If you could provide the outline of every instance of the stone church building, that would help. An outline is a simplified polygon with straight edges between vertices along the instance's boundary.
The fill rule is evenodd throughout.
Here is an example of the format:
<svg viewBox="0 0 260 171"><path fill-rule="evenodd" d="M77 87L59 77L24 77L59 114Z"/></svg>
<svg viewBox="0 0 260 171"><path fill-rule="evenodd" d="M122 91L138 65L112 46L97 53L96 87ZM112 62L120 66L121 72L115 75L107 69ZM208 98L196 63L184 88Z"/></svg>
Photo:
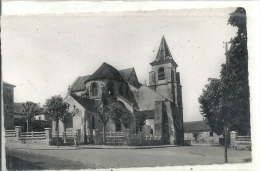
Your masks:
<svg viewBox="0 0 260 171"><path fill-rule="evenodd" d="M99 103L102 91L106 95L104 100L107 105L111 104L117 101L127 108L133 116L136 111L140 111L146 114L146 124L143 128L144 135L148 135L152 134L156 136L161 136L162 144L183 144L184 135L183 124L182 87L180 81L180 75L177 71L177 65L172 56L168 46L164 37L162 37L157 55L154 60L150 63L151 67L151 71L149 73L149 85L139 83L134 67L122 70L118 70L112 66L104 62L92 75L81 76L76 79L70 87L67 95L63 100L69 103L71 107L75 106L79 109L79 113L70 120L67 124L67 131L72 131L76 129L81 129L81 143L91 143L93 140L93 130L96 129L100 132L102 131L102 125L98 121L98 117L93 107ZM106 127L106 132L115 131L124 132L125 129L123 125L119 124L115 126L114 123L109 121ZM130 122L130 130L132 134L138 133L134 122ZM62 124L60 124L60 130L63 130Z"/></svg>

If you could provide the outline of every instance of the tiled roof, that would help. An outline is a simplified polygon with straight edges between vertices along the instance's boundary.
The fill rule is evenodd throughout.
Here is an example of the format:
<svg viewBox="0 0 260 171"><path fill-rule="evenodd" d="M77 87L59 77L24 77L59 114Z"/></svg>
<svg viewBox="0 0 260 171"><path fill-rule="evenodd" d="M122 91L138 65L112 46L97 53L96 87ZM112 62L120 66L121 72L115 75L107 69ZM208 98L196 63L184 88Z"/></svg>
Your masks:
<svg viewBox="0 0 260 171"><path fill-rule="evenodd" d="M90 76L91 75L86 75L88 76L81 76L76 79L71 86L71 91L73 92L77 91L81 91L85 90L85 81L87 81Z"/></svg>
<svg viewBox="0 0 260 171"><path fill-rule="evenodd" d="M129 68L127 69L119 70L119 72L122 76L127 83L128 81L128 80L133 70L133 68Z"/></svg>
<svg viewBox="0 0 260 171"><path fill-rule="evenodd" d="M102 79L107 79L119 81L124 81L123 77L121 75L118 70L113 67L110 65L104 62L88 79L87 81Z"/></svg>
<svg viewBox="0 0 260 171"><path fill-rule="evenodd" d="M184 122L184 133L200 132L211 131L210 125L209 127L204 121L194 121L192 122Z"/></svg>

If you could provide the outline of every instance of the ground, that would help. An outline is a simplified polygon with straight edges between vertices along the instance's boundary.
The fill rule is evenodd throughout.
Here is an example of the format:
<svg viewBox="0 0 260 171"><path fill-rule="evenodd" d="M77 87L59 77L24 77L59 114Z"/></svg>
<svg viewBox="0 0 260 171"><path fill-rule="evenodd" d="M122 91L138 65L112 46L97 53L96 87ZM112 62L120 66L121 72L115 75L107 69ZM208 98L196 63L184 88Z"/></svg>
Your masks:
<svg viewBox="0 0 260 171"><path fill-rule="evenodd" d="M8 145L6 149L7 169L9 170L24 169L29 170L35 169L39 170L46 169L81 169L112 168L139 167L169 166L193 165L216 164L220 164L224 162L224 148L219 146L203 145L198 145L194 146L174 147L144 149L95 149L65 148L48 149L24 148L13 148ZM242 163L251 161L251 151L241 151L229 149L228 152L228 157L229 163Z"/></svg>

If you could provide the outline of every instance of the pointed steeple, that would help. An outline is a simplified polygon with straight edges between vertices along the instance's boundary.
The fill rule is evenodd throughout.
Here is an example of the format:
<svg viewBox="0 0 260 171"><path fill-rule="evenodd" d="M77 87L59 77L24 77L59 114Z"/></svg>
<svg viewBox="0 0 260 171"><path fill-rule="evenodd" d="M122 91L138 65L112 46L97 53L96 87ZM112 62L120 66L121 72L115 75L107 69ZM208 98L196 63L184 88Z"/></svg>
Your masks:
<svg viewBox="0 0 260 171"><path fill-rule="evenodd" d="M166 41L164 36L161 38L161 42L157 53L156 58L151 64L159 62L168 61L173 60L171 53Z"/></svg>

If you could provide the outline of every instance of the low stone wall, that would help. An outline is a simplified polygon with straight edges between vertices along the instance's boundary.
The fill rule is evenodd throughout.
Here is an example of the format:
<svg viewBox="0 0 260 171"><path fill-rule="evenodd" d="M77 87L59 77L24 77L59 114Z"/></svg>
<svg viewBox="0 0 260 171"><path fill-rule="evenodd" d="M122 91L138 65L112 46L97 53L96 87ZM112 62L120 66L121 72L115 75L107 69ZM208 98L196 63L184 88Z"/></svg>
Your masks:
<svg viewBox="0 0 260 171"><path fill-rule="evenodd" d="M49 145L49 141L45 139L21 139L17 140L19 141L23 144L30 144L45 145Z"/></svg>
<svg viewBox="0 0 260 171"><path fill-rule="evenodd" d="M127 145L130 146L141 146L139 145L144 146L148 146L161 145L161 140L148 140L142 139L140 144L140 139L131 139L127 141Z"/></svg>

